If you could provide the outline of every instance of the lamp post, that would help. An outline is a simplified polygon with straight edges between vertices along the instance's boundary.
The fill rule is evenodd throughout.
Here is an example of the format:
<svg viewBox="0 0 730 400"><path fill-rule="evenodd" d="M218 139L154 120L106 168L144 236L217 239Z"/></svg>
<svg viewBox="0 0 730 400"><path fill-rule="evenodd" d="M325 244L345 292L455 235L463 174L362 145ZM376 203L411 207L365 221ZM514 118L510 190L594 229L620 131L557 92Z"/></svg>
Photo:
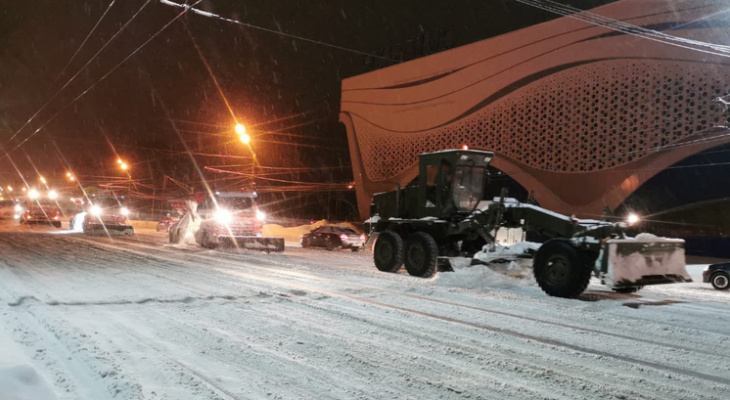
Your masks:
<svg viewBox="0 0 730 400"><path fill-rule="evenodd" d="M252 156L251 183L252 190L255 190L256 183L255 182L255 169L256 161L255 154L251 146L251 137L247 134L247 130L245 126L239 123L237 123L234 128L235 133L238 135L240 142L247 146L251 152Z"/></svg>
<svg viewBox="0 0 730 400"><path fill-rule="evenodd" d="M129 165L122 159L118 157L117 161L116 161L122 171L127 173L128 179L128 203L131 198L131 187L132 181L130 169Z"/></svg>

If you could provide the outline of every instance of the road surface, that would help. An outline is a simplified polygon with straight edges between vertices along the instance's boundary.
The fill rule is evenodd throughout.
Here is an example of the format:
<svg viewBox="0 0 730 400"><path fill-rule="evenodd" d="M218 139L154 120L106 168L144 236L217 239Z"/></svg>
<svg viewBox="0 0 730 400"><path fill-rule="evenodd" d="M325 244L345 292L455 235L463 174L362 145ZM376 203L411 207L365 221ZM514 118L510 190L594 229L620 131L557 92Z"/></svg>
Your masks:
<svg viewBox="0 0 730 400"><path fill-rule="evenodd" d="M282 254L210 251L192 246L167 246L164 235L146 231L134 237L109 239L44 228L33 229L13 227L0 228L0 399L84 399L661 399L730 399L730 293L714 291L708 284L696 283L646 288L637 295L616 295L594 283L579 301L544 296L531 278L514 279L481 267L445 273L429 280L379 272L372 266L371 254L290 248Z"/></svg>

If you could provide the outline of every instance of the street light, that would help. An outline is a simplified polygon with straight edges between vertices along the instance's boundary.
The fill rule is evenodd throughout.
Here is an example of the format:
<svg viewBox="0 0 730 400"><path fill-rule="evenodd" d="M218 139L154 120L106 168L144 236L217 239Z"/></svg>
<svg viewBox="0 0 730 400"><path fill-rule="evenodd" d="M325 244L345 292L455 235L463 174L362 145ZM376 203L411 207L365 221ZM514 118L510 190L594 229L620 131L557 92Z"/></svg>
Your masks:
<svg viewBox="0 0 730 400"><path fill-rule="evenodd" d="M8 192L12 192L13 190L12 186L7 186L7 188Z"/></svg>
<svg viewBox="0 0 730 400"><path fill-rule="evenodd" d="M39 177L41 178L39 178L42 183L45 184L47 183L46 179L42 176Z"/></svg>
<svg viewBox="0 0 730 400"><path fill-rule="evenodd" d="M250 142L250 136L246 133L246 129L244 125L240 124L236 124L234 131L235 129L235 131L239 136L240 141L244 144L249 144Z"/></svg>
<svg viewBox="0 0 730 400"><path fill-rule="evenodd" d="M121 169L126 171L129 168L127 164L125 163L121 163L120 166Z"/></svg>
<svg viewBox="0 0 730 400"><path fill-rule="evenodd" d="M75 181L75 177L74 176L71 172L67 172L66 177L67 175L67 178L71 181Z"/></svg>

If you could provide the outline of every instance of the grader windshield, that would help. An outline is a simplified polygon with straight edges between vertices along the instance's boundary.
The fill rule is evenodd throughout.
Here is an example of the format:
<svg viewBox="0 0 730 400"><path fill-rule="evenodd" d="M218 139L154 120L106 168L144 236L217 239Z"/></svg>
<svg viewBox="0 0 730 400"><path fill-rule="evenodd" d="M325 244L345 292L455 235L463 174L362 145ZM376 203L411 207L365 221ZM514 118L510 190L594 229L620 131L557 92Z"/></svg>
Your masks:
<svg viewBox="0 0 730 400"><path fill-rule="evenodd" d="M453 181L451 184L451 191L457 212L473 212L482 197L484 190L484 179L486 175L487 164L482 160L477 160L476 155L462 154L457 162L453 175ZM483 156L478 158L484 158Z"/></svg>
<svg viewBox="0 0 730 400"><path fill-rule="evenodd" d="M467 160L465 163L456 165L452 186L453 200L458 212L472 212L482 198L484 186L484 182L486 171L486 166L476 166L473 160Z"/></svg>

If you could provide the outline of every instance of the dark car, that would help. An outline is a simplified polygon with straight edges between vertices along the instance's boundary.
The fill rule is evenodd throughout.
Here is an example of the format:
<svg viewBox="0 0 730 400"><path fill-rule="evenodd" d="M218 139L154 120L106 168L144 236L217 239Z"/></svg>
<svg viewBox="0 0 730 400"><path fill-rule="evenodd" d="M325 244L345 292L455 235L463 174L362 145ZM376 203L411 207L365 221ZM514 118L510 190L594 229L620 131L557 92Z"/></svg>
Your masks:
<svg viewBox="0 0 730 400"><path fill-rule="evenodd" d="M333 225L326 225L315 229L301 237L301 244L303 248L312 247L323 247L329 250L333 250L337 248L348 248L355 252L360 250L364 246L366 238L364 234L360 234L351 228Z"/></svg>
<svg viewBox="0 0 730 400"><path fill-rule="evenodd" d="M170 216L164 216L160 218L156 227L156 231L159 232L163 232L161 231L168 232L169 230L171 225L178 221L178 218L174 218Z"/></svg>
<svg viewBox="0 0 730 400"><path fill-rule="evenodd" d="M730 262L724 262L726 263L721 263L709 265L707 269L703 273L703 282L707 283L711 283L714 288L718 290L728 290L730 287Z"/></svg>

